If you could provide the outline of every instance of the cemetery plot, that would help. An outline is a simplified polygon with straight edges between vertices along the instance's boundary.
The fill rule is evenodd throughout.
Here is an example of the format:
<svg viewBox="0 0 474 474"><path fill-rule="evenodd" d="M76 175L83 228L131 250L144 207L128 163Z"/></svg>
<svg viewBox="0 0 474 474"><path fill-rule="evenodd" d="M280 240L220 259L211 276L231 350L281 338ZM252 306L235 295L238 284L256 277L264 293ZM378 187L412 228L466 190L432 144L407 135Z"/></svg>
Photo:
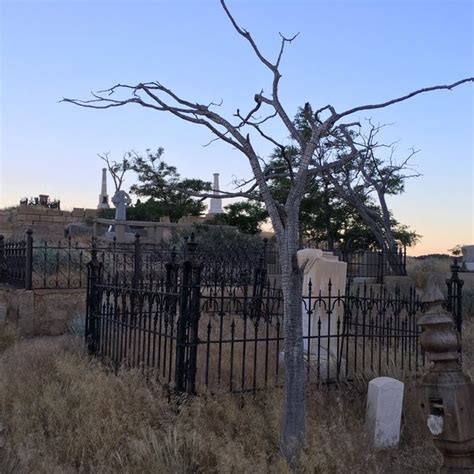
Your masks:
<svg viewBox="0 0 474 474"><path fill-rule="evenodd" d="M172 261L163 264L164 272L161 279L133 280L133 272L128 280L113 279L101 271L101 263L97 260L89 282L87 337L90 351L117 369L121 367L136 367L155 375L163 382L188 393L251 392L282 384L284 369L283 299L281 290L264 278L264 271L255 270L252 284L227 283L224 279L201 282L202 265L197 259L177 261L175 256ZM308 383L330 384L339 380L348 380L360 373L388 375L397 370L416 371L425 363L418 345L418 330L414 320L423 307L413 292L404 296L400 294L377 293L367 288L353 290L350 286L343 292L334 293L333 286L329 281L314 294L311 281L302 298L302 307L304 324L303 341L306 355Z"/></svg>

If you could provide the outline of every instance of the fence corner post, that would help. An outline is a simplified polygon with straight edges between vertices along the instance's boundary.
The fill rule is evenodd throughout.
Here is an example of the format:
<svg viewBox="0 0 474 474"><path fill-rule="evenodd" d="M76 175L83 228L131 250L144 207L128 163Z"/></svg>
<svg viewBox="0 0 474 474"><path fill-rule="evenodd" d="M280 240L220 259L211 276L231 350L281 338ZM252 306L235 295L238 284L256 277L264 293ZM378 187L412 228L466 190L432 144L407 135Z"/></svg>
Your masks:
<svg viewBox="0 0 474 474"><path fill-rule="evenodd" d="M186 390L189 395L196 395L197 354L199 341L200 303L201 281L201 265L197 258L197 244L194 240L194 234L191 234L191 240L188 244L190 247L190 268L191 270L190 291L189 295L190 299L188 307L189 315L189 335L188 340L189 348L187 368L187 379Z"/></svg>
<svg viewBox="0 0 474 474"><path fill-rule="evenodd" d="M458 264L458 259L455 257L451 266L451 274L450 278L446 279L447 291L447 295L446 310L452 313L455 325L460 335L462 334L462 289L464 282L463 280L459 278L459 273L460 267Z"/></svg>
<svg viewBox="0 0 474 474"><path fill-rule="evenodd" d="M4 259L5 249L5 240L4 235L0 234L0 266Z"/></svg>
<svg viewBox="0 0 474 474"><path fill-rule="evenodd" d="M141 279L141 246L140 235L138 232L135 234L134 249L134 258L133 279L132 284L133 288L137 288Z"/></svg>
<svg viewBox="0 0 474 474"><path fill-rule="evenodd" d="M176 357L176 373L175 377L176 389L179 392L185 392L190 395L196 395L197 352L199 341L200 299L200 278L201 266L196 257L197 244L194 239L194 234L191 234L191 238L186 243L186 260L183 264L182 272L180 296L180 308L177 326Z"/></svg>
<svg viewBox="0 0 474 474"><path fill-rule="evenodd" d="M100 264L97 257L97 252L96 237L93 235L91 245L91 259L88 265L88 283L87 306L86 321L85 340L89 354L93 355L96 351L96 341L98 338L96 320L98 317L100 301L99 300L99 292L98 288L100 269Z"/></svg>
<svg viewBox="0 0 474 474"><path fill-rule="evenodd" d="M25 290L32 290L32 283L33 261L33 233L32 229L28 229L26 233L27 234L26 239L26 253L25 258L26 256L25 271Z"/></svg>

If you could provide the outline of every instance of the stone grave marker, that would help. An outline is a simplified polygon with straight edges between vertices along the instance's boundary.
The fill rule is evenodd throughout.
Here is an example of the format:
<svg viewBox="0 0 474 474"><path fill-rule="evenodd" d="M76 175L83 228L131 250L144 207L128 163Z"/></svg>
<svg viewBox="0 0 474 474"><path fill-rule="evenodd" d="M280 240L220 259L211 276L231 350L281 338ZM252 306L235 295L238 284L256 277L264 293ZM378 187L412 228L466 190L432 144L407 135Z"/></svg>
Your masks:
<svg viewBox="0 0 474 474"><path fill-rule="evenodd" d="M337 298L338 294L344 296L346 287L347 263L339 261L338 257L329 252L325 252L319 249L302 249L297 252L298 265L303 271L303 321L304 349L307 355L308 361L315 370L319 369L320 375L324 380L329 374L329 379L335 379L337 375L337 366L338 358L337 347L338 325L339 320L339 332L341 332L343 317L343 305L334 305L329 316L324 305L314 305L311 309L311 317L308 317L309 301L309 284L311 280L311 290L313 301L320 293L322 297L328 297L329 287L331 281L331 298ZM318 321L321 323L320 330L321 337L318 342ZM344 373L343 365L346 361L341 361L341 372ZM311 340L307 336L312 336Z"/></svg>
<svg viewBox="0 0 474 474"><path fill-rule="evenodd" d="M366 427L370 441L374 447L379 448L397 447L399 441L403 398L404 384L398 380L388 377L379 377L369 381L366 418Z"/></svg>
<svg viewBox="0 0 474 474"><path fill-rule="evenodd" d="M124 190L120 190L115 193L112 199L113 204L116 208L115 213L115 220L120 221L126 221L126 209L131 203L131 199L129 195Z"/></svg>
<svg viewBox="0 0 474 474"><path fill-rule="evenodd" d="M115 213L115 236L117 239L117 241L121 243L126 241L125 229L126 213L126 209L131 203L131 199L129 194L122 190L118 190L112 198L112 202L116 208Z"/></svg>

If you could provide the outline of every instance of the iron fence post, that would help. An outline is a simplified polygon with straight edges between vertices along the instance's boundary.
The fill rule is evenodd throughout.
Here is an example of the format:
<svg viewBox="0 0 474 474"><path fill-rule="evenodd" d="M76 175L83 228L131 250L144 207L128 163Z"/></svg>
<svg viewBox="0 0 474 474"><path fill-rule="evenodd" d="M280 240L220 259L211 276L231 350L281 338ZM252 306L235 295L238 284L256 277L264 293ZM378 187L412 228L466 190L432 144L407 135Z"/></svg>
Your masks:
<svg viewBox="0 0 474 474"><path fill-rule="evenodd" d="M197 349L199 341L198 334L199 330L200 308L200 273L201 267L196 258L196 251L197 245L194 240L194 234L192 234L190 240L186 242L186 249L185 249L187 260L183 263L180 296L180 310L177 325L176 364L175 387L178 392L185 392L191 395L196 393Z"/></svg>
<svg viewBox="0 0 474 474"><path fill-rule="evenodd" d="M200 302L200 290L201 266L196 260L195 255L196 247L194 247L192 255L191 266L191 275L188 310L189 310L189 323L188 350L187 373L186 377L187 379L186 390L189 395L196 395L197 352L199 341Z"/></svg>
<svg viewBox="0 0 474 474"><path fill-rule="evenodd" d="M0 234L0 281L4 280L3 279L3 273L4 273L6 269L5 248L5 243L4 236Z"/></svg>
<svg viewBox="0 0 474 474"><path fill-rule="evenodd" d="M176 353L175 376L175 387L177 392L184 392L186 384L185 385L186 365L185 360L186 350L187 328L189 317L189 292L191 271L190 264L187 260L182 266L181 285L180 293L179 316L177 321L176 338Z"/></svg>
<svg viewBox="0 0 474 474"><path fill-rule="evenodd" d="M27 234L26 241L26 252L25 259L26 257L25 266L25 290L32 290L32 283L33 261L33 233L32 229L28 229L26 233Z"/></svg>
<svg viewBox="0 0 474 474"><path fill-rule="evenodd" d="M263 248L262 255L259 257L257 266L255 268L254 275L254 279L252 293L252 304L251 311L252 317L259 317L261 312L261 308L263 293L263 288L265 284L266 276L267 272L266 268L267 256L267 251L268 239L265 238L263 242Z"/></svg>
<svg viewBox="0 0 474 474"><path fill-rule="evenodd" d="M403 270L403 276L406 276L407 274L406 266L407 250L406 245L404 245L403 250L403 267L402 272Z"/></svg>
<svg viewBox="0 0 474 474"><path fill-rule="evenodd" d="M379 254L379 268L377 282L379 283L383 283L384 279L384 269L386 256L384 247L382 246L381 252Z"/></svg>
<svg viewBox="0 0 474 474"><path fill-rule="evenodd" d="M458 264L457 258L454 258L453 264L451 266L451 278L446 279L447 291L447 302L446 307L448 311L452 313L455 325L460 335L462 334L462 289L464 281L459 278L459 273L460 267Z"/></svg>
<svg viewBox="0 0 474 474"><path fill-rule="evenodd" d="M87 305L86 322L85 341L90 354L95 354L97 350L97 342L99 337L97 320L99 316L100 302L100 296L98 287L100 275L100 264L97 257L97 249L95 237L92 237L91 254L91 260L88 265L88 284Z"/></svg>
<svg viewBox="0 0 474 474"><path fill-rule="evenodd" d="M135 236L134 247L134 259L133 278L132 283L134 288L138 288L141 277L141 253L140 234L136 232Z"/></svg>
<svg viewBox="0 0 474 474"><path fill-rule="evenodd" d="M178 306L178 280L179 266L176 261L176 252L173 247L171 254L171 260L165 266L166 275L165 278L165 292L167 296L165 300L165 309L172 317L177 314L176 310Z"/></svg>
<svg viewBox="0 0 474 474"><path fill-rule="evenodd" d="M166 274L165 283L165 289L166 293L175 292L177 284L178 272L178 266L176 262L176 251L174 247L171 252L171 257L170 262L165 265Z"/></svg>

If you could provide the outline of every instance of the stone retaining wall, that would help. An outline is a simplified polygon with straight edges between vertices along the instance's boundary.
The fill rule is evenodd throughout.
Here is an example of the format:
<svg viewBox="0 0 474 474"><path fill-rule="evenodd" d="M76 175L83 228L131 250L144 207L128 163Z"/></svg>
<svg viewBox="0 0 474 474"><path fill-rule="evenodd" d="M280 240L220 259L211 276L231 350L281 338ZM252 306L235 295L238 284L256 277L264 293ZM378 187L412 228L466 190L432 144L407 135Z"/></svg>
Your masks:
<svg viewBox="0 0 474 474"><path fill-rule="evenodd" d="M5 285L0 287L0 300L1 312L5 319L15 324L21 336L56 336L69 332L74 320L85 316L86 308L86 290L82 289L78 290L32 290L16 289Z"/></svg>
<svg viewBox="0 0 474 474"><path fill-rule="evenodd" d="M64 238L64 229L67 224L84 222L87 218L95 218L97 215L97 210L93 209L75 208L71 211L66 211L39 207L27 206L20 206L8 211L3 211L0 215L0 234L17 239L23 239L27 229L31 228L34 233L34 238L44 240Z"/></svg>

